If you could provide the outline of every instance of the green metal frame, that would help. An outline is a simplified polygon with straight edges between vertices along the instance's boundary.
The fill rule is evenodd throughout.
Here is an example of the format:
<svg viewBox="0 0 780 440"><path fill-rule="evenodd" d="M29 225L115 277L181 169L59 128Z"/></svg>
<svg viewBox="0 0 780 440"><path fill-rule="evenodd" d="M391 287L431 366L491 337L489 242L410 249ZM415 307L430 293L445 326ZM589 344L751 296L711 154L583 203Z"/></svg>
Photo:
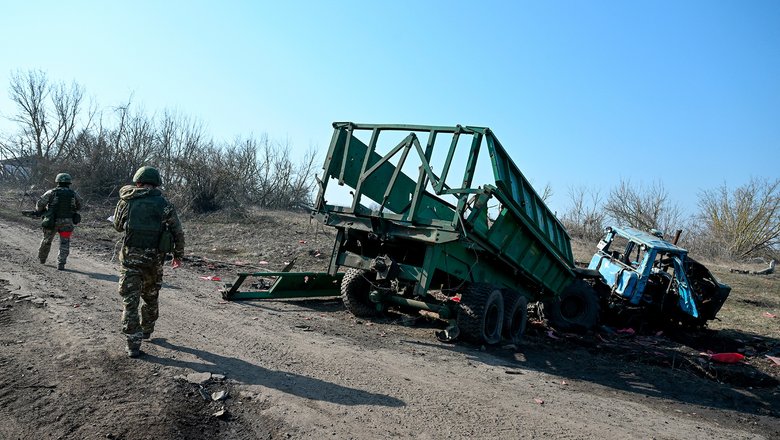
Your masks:
<svg viewBox="0 0 780 440"><path fill-rule="evenodd" d="M222 290L223 299L230 300L280 299L315 297L336 297L340 295L340 285L343 273L332 275L327 273L307 272L257 272L253 273L239 273L237 279L231 284L226 284ZM248 277L275 278L270 287L253 291L239 290Z"/></svg>
<svg viewBox="0 0 780 440"><path fill-rule="evenodd" d="M569 237L562 225L531 186L489 128L465 126L382 125L336 122L317 196L314 213L323 223L337 228L339 233L328 273L335 274L339 267L369 268L372 259L340 249L342 242L351 231L382 235L384 240L408 240L427 244L423 267L401 267L399 278L418 283L415 291L419 296L427 290L434 271L442 271L468 281L485 281L510 287L519 283L534 286L543 294L557 294L573 280L573 258ZM452 188L445 185L458 145L463 136L472 136L460 188ZM329 205L325 199L328 183L333 180L353 188L350 206ZM478 158L485 148L490 157L494 182L473 187ZM437 136L453 135L439 176L435 173L431 159ZM378 154L376 150L380 134L387 131L409 131L408 135L385 155ZM405 162L415 153L420 160L419 173L414 180L402 172ZM498 218L490 223L487 216L487 202L492 198L502 205ZM371 131L368 146L354 135L357 130ZM378 209L370 210L361 204L363 196L379 204ZM457 199L455 206L439 197L449 194ZM491 264L482 264L486 256L491 259ZM419 138L427 134L427 141Z"/></svg>

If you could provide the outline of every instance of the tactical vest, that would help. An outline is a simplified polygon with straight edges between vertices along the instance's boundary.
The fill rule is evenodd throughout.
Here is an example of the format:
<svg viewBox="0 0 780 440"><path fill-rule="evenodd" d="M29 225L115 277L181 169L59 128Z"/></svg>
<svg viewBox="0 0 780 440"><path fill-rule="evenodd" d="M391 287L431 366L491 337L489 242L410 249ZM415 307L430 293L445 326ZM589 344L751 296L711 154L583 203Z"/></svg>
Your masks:
<svg viewBox="0 0 780 440"><path fill-rule="evenodd" d="M56 219L68 219L72 218L74 211L74 204L75 192L69 188L59 187L54 190L54 194L52 206L50 208Z"/></svg>
<svg viewBox="0 0 780 440"><path fill-rule="evenodd" d="M150 249L154 249L158 248L161 234L163 230L163 220L164 210L167 205L167 201L160 195L152 195L129 200L128 220L126 226L125 245L131 247Z"/></svg>

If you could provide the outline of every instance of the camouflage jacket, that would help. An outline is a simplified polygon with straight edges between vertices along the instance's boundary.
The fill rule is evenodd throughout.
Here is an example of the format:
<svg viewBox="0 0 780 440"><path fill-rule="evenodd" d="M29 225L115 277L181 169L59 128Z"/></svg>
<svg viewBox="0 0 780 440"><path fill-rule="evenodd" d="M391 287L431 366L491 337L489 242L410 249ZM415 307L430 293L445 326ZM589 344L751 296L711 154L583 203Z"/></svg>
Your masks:
<svg viewBox="0 0 780 440"><path fill-rule="evenodd" d="M61 187L56 187L45 192L36 203L35 207L37 212L42 213L48 210L51 205L55 202L57 189ZM71 208L73 212L79 211L82 206L82 199L76 191L71 189L73 192L74 196L71 202ZM72 218L58 218L56 220L57 225L67 224L72 225Z"/></svg>
<svg viewBox="0 0 780 440"><path fill-rule="evenodd" d="M158 188L142 187L138 187L131 185L126 185L120 189L120 199L115 210L113 224L114 228L119 232L125 232L128 219L129 208L133 201L145 197L152 197L156 196L163 197L161 192ZM163 213L163 221L168 227L169 231L173 234L174 242L173 257L176 259L182 259L184 252L185 242L183 230L175 208L171 203L166 200L166 204ZM122 255L129 253L130 249L123 249Z"/></svg>

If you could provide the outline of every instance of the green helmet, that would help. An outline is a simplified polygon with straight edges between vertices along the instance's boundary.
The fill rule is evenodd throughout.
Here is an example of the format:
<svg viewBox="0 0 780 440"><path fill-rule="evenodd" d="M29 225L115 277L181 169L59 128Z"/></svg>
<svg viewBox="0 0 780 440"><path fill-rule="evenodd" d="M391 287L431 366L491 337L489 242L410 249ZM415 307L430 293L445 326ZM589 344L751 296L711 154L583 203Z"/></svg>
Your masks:
<svg viewBox="0 0 780 440"><path fill-rule="evenodd" d="M73 181L72 180L71 176L67 173L58 173L55 179L55 183L70 183Z"/></svg>
<svg viewBox="0 0 780 440"><path fill-rule="evenodd" d="M155 186L160 186L162 183L159 171L156 168L148 166L141 166L136 172L133 177L133 182L136 183L151 184Z"/></svg>

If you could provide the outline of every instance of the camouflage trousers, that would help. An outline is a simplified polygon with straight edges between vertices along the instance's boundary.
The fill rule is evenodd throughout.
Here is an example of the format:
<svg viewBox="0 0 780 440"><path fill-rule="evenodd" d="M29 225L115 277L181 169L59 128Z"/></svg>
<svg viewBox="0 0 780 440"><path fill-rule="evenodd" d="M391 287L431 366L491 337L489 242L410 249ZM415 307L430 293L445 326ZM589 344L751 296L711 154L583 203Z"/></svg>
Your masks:
<svg viewBox="0 0 780 440"><path fill-rule="evenodd" d="M41 263L45 263L48 257L55 234L60 234L60 240L58 258L58 264L66 264L70 248L70 237L74 229L72 224L66 224L64 225L58 225L54 228L50 229L43 229L43 237L40 243L38 253L38 257Z"/></svg>
<svg viewBox="0 0 780 440"><path fill-rule="evenodd" d="M159 315L159 308L158 299L163 277L163 258L152 253L146 253L142 250L124 247L119 257L122 264L120 271L119 293L122 298L123 307L122 320L122 330L128 341L128 347L134 346L139 347L143 333L151 334Z"/></svg>

